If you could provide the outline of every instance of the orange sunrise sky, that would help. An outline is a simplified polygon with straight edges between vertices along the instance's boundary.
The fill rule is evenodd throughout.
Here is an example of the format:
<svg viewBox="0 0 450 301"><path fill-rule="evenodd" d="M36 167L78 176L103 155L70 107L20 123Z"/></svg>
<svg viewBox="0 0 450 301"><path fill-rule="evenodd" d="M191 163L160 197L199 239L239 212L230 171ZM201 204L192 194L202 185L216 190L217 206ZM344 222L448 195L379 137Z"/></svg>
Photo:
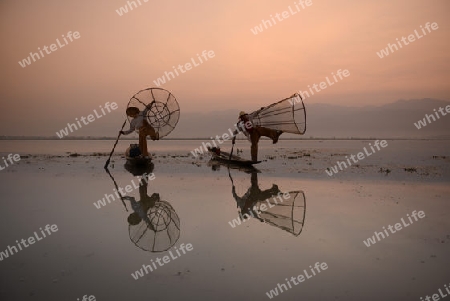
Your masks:
<svg viewBox="0 0 450 301"><path fill-rule="evenodd" d="M449 100L450 84L450 2L446 0L363 1L359 0L325 1L311 1L311 5L297 11L295 7L299 0L217 1L140 1L141 5L121 16L116 12L128 1L62 1L50 0L38 1L8 0L0 2L0 34L2 42L0 99L1 103L0 122L3 128L10 126L23 126L25 136L27 123L36 128L53 119L63 124L89 112L108 101L117 102L120 109L124 109L130 97L139 90L155 86L154 81L175 66L187 64L203 51L214 51L214 57L162 85L177 97L183 112L204 112L233 109L237 111L254 109L289 96L293 93L324 81L339 69L348 70L350 75L307 99L304 103L325 103L353 106L379 105L402 99L434 98ZM40 48L50 45L70 31L79 33L79 38L23 68L18 63ZM437 23L438 28L383 58L376 54L388 45L421 29L428 22ZM289 6L296 11L285 19L255 35L251 29L278 13L289 10ZM1 134L8 134L7 130L2 130Z"/></svg>

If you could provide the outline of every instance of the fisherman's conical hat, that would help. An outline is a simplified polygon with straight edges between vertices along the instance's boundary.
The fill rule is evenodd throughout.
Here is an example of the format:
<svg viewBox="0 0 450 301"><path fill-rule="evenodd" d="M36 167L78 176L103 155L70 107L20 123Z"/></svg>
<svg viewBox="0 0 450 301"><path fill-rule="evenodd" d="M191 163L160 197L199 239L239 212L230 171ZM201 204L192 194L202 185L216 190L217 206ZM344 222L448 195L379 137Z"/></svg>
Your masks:
<svg viewBox="0 0 450 301"><path fill-rule="evenodd" d="M139 108L135 107L129 107L126 109L126 113L129 117L130 114L138 114L140 112Z"/></svg>

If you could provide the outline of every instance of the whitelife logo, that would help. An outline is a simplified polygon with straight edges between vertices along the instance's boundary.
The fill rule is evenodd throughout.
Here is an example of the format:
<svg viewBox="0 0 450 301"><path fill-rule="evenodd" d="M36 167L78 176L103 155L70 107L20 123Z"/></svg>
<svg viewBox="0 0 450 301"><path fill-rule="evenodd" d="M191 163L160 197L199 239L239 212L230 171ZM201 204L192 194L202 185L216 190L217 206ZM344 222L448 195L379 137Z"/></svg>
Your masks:
<svg viewBox="0 0 450 301"><path fill-rule="evenodd" d="M336 71L336 76L333 71L332 73L331 73L334 80L335 81L330 81L329 77L328 76L325 78L326 82L325 81L321 82L318 84L314 83L311 88L311 85L308 85L308 88L311 93L311 96L315 95L314 94L314 90L317 94L318 93L333 85L338 82L342 81L345 78L350 76L350 73L348 69L343 70L340 69ZM293 99L289 99L289 101L291 105L295 105L296 103L300 103L305 99L310 97L310 95L307 91L303 91L299 90L297 96L292 98ZM338 76L340 79L339 81L337 78Z"/></svg>
<svg viewBox="0 0 450 301"><path fill-rule="evenodd" d="M37 53L30 52L29 56L21 61L18 62L21 67L24 68L31 64L32 63L31 59L34 62L44 57L44 50L46 54L51 54L51 53L56 51L59 49L64 47L70 43L66 40L69 39L71 43L72 42L77 39L81 37L79 32L77 31L73 32L73 34L70 30L65 37L64 33L62 36L65 44L61 43L58 37L56 40L57 44L52 44L49 46L45 45L42 50L39 46L38 48L38 52L40 53L35 52Z"/></svg>
<svg viewBox="0 0 450 301"><path fill-rule="evenodd" d="M254 212L255 213L259 215L271 208L275 207L279 204L278 199L283 204L284 200L288 200L291 196L289 192L285 192L287 193L279 193L277 197L272 197L272 199L275 205L272 205L270 198L265 200L266 204L267 202L267 207L264 203L260 204L260 210L258 210L256 206L257 205L253 206L252 210L249 210L249 214L247 213L242 214L242 217L237 218L232 220L233 221L228 222L231 227L235 228L250 219L250 216L254 218L255 218Z"/></svg>
<svg viewBox="0 0 450 301"><path fill-rule="evenodd" d="M21 158L19 154L14 154L14 155L10 153L7 157L8 158L6 160L3 156L2 158L5 165L3 168L0 162L0 171L5 169L9 166L14 164L14 162L18 162L22 159ZM7 160L11 163L9 165L7 161Z"/></svg>
<svg viewBox="0 0 450 301"><path fill-rule="evenodd" d="M447 284L444 284L445 290L446 290L448 294L445 294L441 288L438 289L439 294L436 293L431 296L427 295L426 297L420 297L420 300L423 301L437 301L441 300L441 296L443 298L447 297L450 293L450 283L448 287Z"/></svg>
<svg viewBox="0 0 450 301"><path fill-rule="evenodd" d="M321 263L317 262L314 266L315 267L309 266L312 275L309 275L307 271L303 269L303 274L298 275L297 277L293 276L289 279L285 277L286 283L286 284L282 283L282 284L278 283L276 287L268 292L266 292L266 296L267 295L269 299L271 299L275 297L293 287L291 284L298 285L306 280L311 278L316 275L321 273L323 271L328 269L328 266L326 262Z"/></svg>
<svg viewBox="0 0 450 301"><path fill-rule="evenodd" d="M127 1L127 4L124 6L116 10L117 14L121 17L122 16L130 11L134 10L134 8L138 8L138 3L140 7L141 6L143 5L142 2L146 3L150 1L148 0L137 0L135 1ZM137 3L135 2L137 1Z"/></svg>
<svg viewBox="0 0 450 301"><path fill-rule="evenodd" d="M94 206L98 209L104 207L109 203L116 201L116 196L118 200L119 199L124 196L127 196L127 193L131 193L133 190L133 186L135 190L140 188L139 184L142 180L148 184L150 180L153 180L156 178L154 173L149 173L151 174L145 174L141 177L137 177L138 179L138 184L135 183L134 180L130 180L132 185L127 185L123 188L118 186L118 190L114 189L113 190L114 194L109 194L105 193L103 198L98 200L98 201L93 203Z"/></svg>
<svg viewBox="0 0 450 301"><path fill-rule="evenodd" d="M170 262L180 257L185 254L186 254L186 251L192 251L193 249L193 245L189 243L185 245L183 242L179 247L180 251L181 249L182 255L180 252L177 247L173 247L176 252L178 256L173 255L172 250L169 251L170 258L168 255L164 256L161 258L157 257L155 261L158 263L159 267L161 267ZM155 262L151 258L151 265L143 265L143 268L134 272L135 273L131 273L131 276L136 280L137 280L150 272L152 272L158 268L158 267Z"/></svg>
<svg viewBox="0 0 450 301"><path fill-rule="evenodd" d="M106 109L108 113L110 113L112 108L112 110L116 110L118 107L117 103L113 102L111 104L108 102L106 102L103 108L101 105L99 106L103 115L98 114L97 110L95 109L94 108L93 114L88 115L87 117L81 116L79 121L77 117L75 120L77 122L78 126L74 123L67 123L67 127L66 127L58 132L56 132L56 135L61 139L64 137L69 135L69 129L71 133L83 127L82 126L80 122L81 121L85 125L87 125L92 122L96 120L95 116L98 119L106 115L106 112L103 110Z"/></svg>
<svg viewBox="0 0 450 301"><path fill-rule="evenodd" d="M425 127L429 124L436 121L438 119L440 119L440 117L436 109L433 109L434 112L436 117L432 116L434 115L425 114L425 118L421 119L423 120L418 120L418 122L414 124L417 129L422 129L420 128ZM450 113L450 105L448 105L445 107L445 111L444 112L444 108L440 107L438 110L442 115L443 117ZM428 124L427 122L428 120Z"/></svg>
<svg viewBox="0 0 450 301"><path fill-rule="evenodd" d="M279 23L280 22L298 13L303 9L303 10L312 5L312 0L299 0L298 3L294 1L295 9L294 9L290 6L288 6L288 10L284 11L281 13L276 13L274 18L274 15L270 15L270 20L262 20L260 21L263 22L258 25L251 29L250 29L253 34L256 35L259 33L261 33L265 30L277 24L277 19Z"/></svg>
<svg viewBox="0 0 450 301"><path fill-rule="evenodd" d="M58 228L56 224L51 225L47 224L44 228L44 231L41 227L40 230L42 237L40 237L38 233L35 231L33 236L32 236L27 239L16 240L17 246L9 246L9 244L6 250L5 248L5 251L0 252L0 261L2 261L6 258L15 254L22 250L22 245L25 249L26 248L49 235L58 231ZM18 246L19 250L17 248Z"/></svg>
<svg viewBox="0 0 450 301"><path fill-rule="evenodd" d="M84 295L81 301L96 301L96 300L95 296L91 295L89 297L86 295ZM77 298L78 301L81 299Z"/></svg>
<svg viewBox="0 0 450 301"><path fill-rule="evenodd" d="M387 227L389 230L391 234L393 234L403 229L403 227L407 227L414 223L413 219L410 217L412 216L414 219L416 221L425 217L425 213L426 212L422 211L417 212L415 209L410 216L408 213L407 216L410 223L409 225L402 217L401 220L402 223L396 223L394 226L390 225ZM378 242L382 239L389 237L389 233L385 226L383 229L384 233L382 232L374 232L374 236L371 237L366 240L362 242L368 247L375 244L378 239Z"/></svg>
<svg viewBox="0 0 450 301"><path fill-rule="evenodd" d="M436 30L439 28L437 23L435 22L432 23L428 22L424 25L427 30L426 32L422 25L420 25L421 30L424 35L420 35L417 31L418 30L414 30L414 34L410 34L406 39L403 35L401 39L396 38L397 44L392 44L388 43L387 47L379 52L376 52L376 53L380 59L381 59L389 55L389 54L399 50L399 48L398 47L402 48L403 47L401 42L399 41L401 40L402 41L404 46L406 46L415 41L422 38L423 37L427 35L427 31L431 34L431 28L432 30Z"/></svg>
<svg viewBox="0 0 450 301"><path fill-rule="evenodd" d="M352 154L351 154L349 159L347 155L345 157L347 161L348 165L343 161L336 161L337 165L331 167L331 169L327 168L325 171L330 177L339 172L339 168L342 171L347 168L351 166L352 166L352 161L351 163L350 158L355 163L357 163L365 158L370 156L375 153L376 153L375 146L378 151L380 151L381 150L380 145L383 149L384 148L388 146L388 144L386 140L376 140L374 143L374 148L371 143L369 143L369 145L372 151L372 153L368 152L366 147L363 148L364 152L359 152L356 156Z"/></svg>
<svg viewBox="0 0 450 301"><path fill-rule="evenodd" d="M153 81L155 85L159 87L160 86L164 84L172 79L174 79L180 75L179 71L183 74L195 67L199 66L205 62L208 61L208 58L211 59L215 57L215 55L214 51L210 50L209 51L205 50L204 50L201 55L197 54L197 58L199 63L193 58L191 58L192 65L189 61L183 65L179 64L176 68L175 66L172 67L174 72L168 71L170 72L165 72L162 77L160 77Z"/></svg>

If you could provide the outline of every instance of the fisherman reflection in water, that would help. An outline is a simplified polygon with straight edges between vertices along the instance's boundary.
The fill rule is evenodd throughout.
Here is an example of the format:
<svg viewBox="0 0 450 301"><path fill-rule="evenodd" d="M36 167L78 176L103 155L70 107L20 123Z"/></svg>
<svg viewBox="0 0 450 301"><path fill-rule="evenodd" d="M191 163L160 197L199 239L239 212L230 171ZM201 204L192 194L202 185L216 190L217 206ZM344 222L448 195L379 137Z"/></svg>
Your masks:
<svg viewBox="0 0 450 301"><path fill-rule="evenodd" d="M296 236L300 235L303 229L306 213L306 198L304 192L300 190L286 192L282 193L276 184L272 184L271 188L264 190L260 189L258 183L258 174L257 171L251 173L251 186L241 198L237 195L233 180L230 173L229 175L232 182L232 193L239 209L239 219L229 222L233 228L237 225L239 225L252 217L262 222L287 232Z"/></svg>
<svg viewBox="0 0 450 301"><path fill-rule="evenodd" d="M134 197L129 196L125 196L122 198L129 200L132 208L134 212L128 216L128 223L131 225L137 225L144 220L147 225L151 228L153 228L152 223L147 213L149 209L155 206L156 202L160 202L160 196L158 193L154 193L150 196L148 196L147 188L148 186L148 175L144 174L140 181L139 185L139 189L140 201L136 201Z"/></svg>
<svg viewBox="0 0 450 301"><path fill-rule="evenodd" d="M237 195L235 186L233 181L232 189L232 193L235 200L240 211L241 219L244 215L251 216L258 218L259 214L253 210L256 203L264 201L280 194L281 192L276 184L273 184L271 188L263 191L259 188L258 179L258 173L255 171L251 173L251 185L245 194L241 198Z"/></svg>
<svg viewBox="0 0 450 301"><path fill-rule="evenodd" d="M153 165L147 166L145 173L140 173L144 170L139 170L131 169L125 165L126 169L130 171L135 176L142 175L139 181L139 197L127 196L123 196L114 178L108 170L106 170L113 182L116 189L119 193L126 211L128 211L125 200L129 201L133 211L127 218L129 236L134 245L145 251L154 252L160 252L165 251L172 247L178 240L180 236L180 220L174 209L168 201L162 199L159 193L154 193L149 196L148 191L149 180L153 180Z"/></svg>

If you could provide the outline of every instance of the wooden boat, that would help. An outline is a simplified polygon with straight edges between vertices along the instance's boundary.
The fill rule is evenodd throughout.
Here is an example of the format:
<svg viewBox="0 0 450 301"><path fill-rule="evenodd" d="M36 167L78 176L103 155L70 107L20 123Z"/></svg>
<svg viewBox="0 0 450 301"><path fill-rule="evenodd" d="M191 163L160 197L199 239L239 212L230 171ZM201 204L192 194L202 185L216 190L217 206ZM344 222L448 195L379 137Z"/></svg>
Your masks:
<svg viewBox="0 0 450 301"><path fill-rule="evenodd" d="M127 149L125 153L126 161L127 159L127 164L139 166L143 166L147 165L151 163L152 159L151 157L147 158L143 157L141 154L137 155L130 154L131 151L132 153L132 150L137 148L139 147L135 144L131 144Z"/></svg>

